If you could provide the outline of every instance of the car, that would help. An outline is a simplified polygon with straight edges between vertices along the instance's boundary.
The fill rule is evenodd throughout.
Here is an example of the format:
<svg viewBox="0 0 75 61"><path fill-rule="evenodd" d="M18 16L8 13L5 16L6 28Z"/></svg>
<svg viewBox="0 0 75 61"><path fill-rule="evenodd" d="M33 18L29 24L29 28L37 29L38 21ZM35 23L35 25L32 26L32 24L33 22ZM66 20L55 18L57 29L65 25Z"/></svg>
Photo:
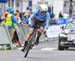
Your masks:
<svg viewBox="0 0 75 61"><path fill-rule="evenodd" d="M62 50L67 49L70 47L75 47L75 22L70 22L68 23L64 26L60 27L62 28L61 33L60 31L58 38L59 36L58 40L59 38L58 43L58 50Z"/></svg>

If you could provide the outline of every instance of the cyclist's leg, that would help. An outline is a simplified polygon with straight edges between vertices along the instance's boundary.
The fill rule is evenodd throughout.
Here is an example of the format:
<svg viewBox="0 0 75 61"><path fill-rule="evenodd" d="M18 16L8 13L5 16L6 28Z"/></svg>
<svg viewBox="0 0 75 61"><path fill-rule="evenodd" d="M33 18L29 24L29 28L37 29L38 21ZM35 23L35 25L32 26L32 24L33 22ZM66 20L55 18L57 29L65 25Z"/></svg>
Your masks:
<svg viewBox="0 0 75 61"><path fill-rule="evenodd" d="M35 44L38 45L39 43L39 39L43 31L44 30L40 28L37 30L38 32Z"/></svg>
<svg viewBox="0 0 75 61"><path fill-rule="evenodd" d="M31 28L28 33L25 41L24 46L22 50L24 53L25 48L27 44L30 39L31 35L33 34L33 30L35 29Z"/></svg>
<svg viewBox="0 0 75 61"><path fill-rule="evenodd" d="M46 21L42 22L38 22L39 24L38 23L39 27L38 30L37 28L38 34L37 33L36 43L34 44L38 45L39 43L39 39L43 31L44 26L45 22Z"/></svg>

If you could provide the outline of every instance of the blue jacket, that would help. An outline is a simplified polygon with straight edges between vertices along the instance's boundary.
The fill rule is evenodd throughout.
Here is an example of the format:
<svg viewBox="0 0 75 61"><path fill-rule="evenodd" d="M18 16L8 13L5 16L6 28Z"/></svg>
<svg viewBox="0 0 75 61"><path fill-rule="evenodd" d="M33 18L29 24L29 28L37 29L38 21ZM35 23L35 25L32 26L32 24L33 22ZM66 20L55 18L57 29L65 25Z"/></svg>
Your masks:
<svg viewBox="0 0 75 61"><path fill-rule="evenodd" d="M22 18L22 19L24 23L28 23L28 19L30 18L26 18L24 15Z"/></svg>
<svg viewBox="0 0 75 61"><path fill-rule="evenodd" d="M43 21L46 20L45 29L47 29L49 27L50 17L49 13L47 12L45 16L42 16L40 10L37 10L30 16L29 21L30 23L35 16L37 17L39 21ZM32 23L31 24L32 26Z"/></svg>

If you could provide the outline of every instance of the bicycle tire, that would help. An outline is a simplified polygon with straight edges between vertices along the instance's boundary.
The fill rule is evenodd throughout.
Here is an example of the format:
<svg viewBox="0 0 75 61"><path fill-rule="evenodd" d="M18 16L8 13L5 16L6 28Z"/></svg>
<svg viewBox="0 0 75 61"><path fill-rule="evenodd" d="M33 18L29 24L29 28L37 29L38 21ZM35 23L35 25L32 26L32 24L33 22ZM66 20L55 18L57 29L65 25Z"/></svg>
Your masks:
<svg viewBox="0 0 75 61"><path fill-rule="evenodd" d="M25 52L25 56L23 57L27 57L28 54L30 49L30 44L27 48L27 50Z"/></svg>

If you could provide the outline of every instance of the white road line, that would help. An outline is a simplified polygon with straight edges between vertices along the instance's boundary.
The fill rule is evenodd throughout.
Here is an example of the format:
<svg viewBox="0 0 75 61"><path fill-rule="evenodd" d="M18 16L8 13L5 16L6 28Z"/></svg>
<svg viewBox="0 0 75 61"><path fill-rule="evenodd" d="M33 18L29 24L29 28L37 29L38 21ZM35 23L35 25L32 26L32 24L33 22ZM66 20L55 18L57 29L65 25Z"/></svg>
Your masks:
<svg viewBox="0 0 75 61"><path fill-rule="evenodd" d="M56 49L57 49L57 48L45 47L47 48L43 48L39 50L48 51L52 51Z"/></svg>

